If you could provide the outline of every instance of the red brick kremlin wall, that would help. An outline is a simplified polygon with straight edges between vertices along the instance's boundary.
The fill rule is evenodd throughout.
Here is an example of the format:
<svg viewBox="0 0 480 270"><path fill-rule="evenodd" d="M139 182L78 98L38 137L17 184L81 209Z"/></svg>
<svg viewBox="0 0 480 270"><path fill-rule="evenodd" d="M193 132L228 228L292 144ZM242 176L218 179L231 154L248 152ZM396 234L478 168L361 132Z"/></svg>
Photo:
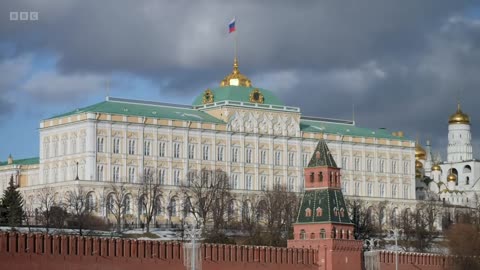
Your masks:
<svg viewBox="0 0 480 270"><path fill-rule="evenodd" d="M148 241L129 239L120 239L56 235L34 234L0 233L0 269L25 270L136 270L153 270L164 269L175 270L185 269L183 265L183 249L180 243L156 241ZM316 251L311 249L300 249L246 246L202 244L203 270L218 270L222 269L235 270L239 269L286 270L297 270L318 269L316 262Z"/></svg>
<svg viewBox="0 0 480 270"><path fill-rule="evenodd" d="M444 255L433 254L423 253L415 253L399 252L398 256L398 260L399 270L448 270L453 268L454 261L452 256ZM395 252L385 251L379 251L378 250L379 254L378 258L381 270L395 270Z"/></svg>

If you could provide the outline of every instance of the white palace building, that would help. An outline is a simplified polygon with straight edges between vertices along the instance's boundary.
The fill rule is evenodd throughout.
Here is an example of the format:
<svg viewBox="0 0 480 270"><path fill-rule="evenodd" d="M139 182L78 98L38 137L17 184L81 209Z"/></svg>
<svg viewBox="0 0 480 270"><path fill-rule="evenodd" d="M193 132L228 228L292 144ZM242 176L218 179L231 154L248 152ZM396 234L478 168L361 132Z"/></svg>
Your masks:
<svg viewBox="0 0 480 270"><path fill-rule="evenodd" d="M222 80L219 87L203 90L190 105L181 105L108 97L102 102L51 117L40 122L40 146L38 158L16 159L11 156L7 161L0 163L0 191L6 188L12 174L24 195L27 203L34 200L35 192L45 186L53 187L61 199L64 192L76 186L81 186L89 191L89 197L99 215L106 216L104 199L112 182L126 182L131 188L131 204L128 209L133 216L138 215L138 204L134 203L136 183L144 172L156 172L160 182L167 190L175 190L190 170L221 169L228 173L233 188L238 193L254 194L277 183L284 184L289 190L301 192L303 188L303 168L310 159L319 139L324 139L337 162L342 168L343 190L347 196L364 199L370 203L388 200L400 208L413 206L416 202L416 181L415 177L416 143L404 137L402 132L392 133L384 129L370 129L356 126L354 121L322 118L302 115L300 108L286 105L270 91L254 86L248 78L239 72L238 62L235 58L232 72ZM471 155L458 157L463 160L472 159ZM450 163L445 163L441 170L445 172ZM328 107L328 97L321 104ZM157 220L166 218L160 214ZM176 208L181 204L174 201Z"/></svg>

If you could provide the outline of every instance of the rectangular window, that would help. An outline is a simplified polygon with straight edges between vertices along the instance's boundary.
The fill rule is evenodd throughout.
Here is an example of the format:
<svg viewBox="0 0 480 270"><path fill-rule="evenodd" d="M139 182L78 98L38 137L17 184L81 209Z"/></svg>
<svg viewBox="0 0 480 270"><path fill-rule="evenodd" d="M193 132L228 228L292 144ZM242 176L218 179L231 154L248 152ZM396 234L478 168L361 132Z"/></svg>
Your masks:
<svg viewBox="0 0 480 270"><path fill-rule="evenodd" d="M308 153L304 153L303 156L303 165L304 167L308 166L309 159L310 155Z"/></svg>
<svg viewBox="0 0 480 270"><path fill-rule="evenodd" d="M289 177L288 180L288 191L292 192L294 191L294 187L295 179L294 177Z"/></svg>
<svg viewBox="0 0 480 270"><path fill-rule="evenodd" d="M245 178L245 189L247 190L251 190L252 188L252 175L246 175Z"/></svg>
<svg viewBox="0 0 480 270"><path fill-rule="evenodd" d="M202 154L203 160L209 160L209 154L210 150L209 145L203 145L203 150Z"/></svg>
<svg viewBox="0 0 480 270"><path fill-rule="evenodd" d="M135 168L133 167L129 167L128 170L128 182L130 183L134 183L135 181Z"/></svg>
<svg viewBox="0 0 480 270"><path fill-rule="evenodd" d="M180 143L174 143L173 146L173 157L176 158L180 158Z"/></svg>
<svg viewBox="0 0 480 270"><path fill-rule="evenodd" d="M409 195L409 189L408 185L404 185L403 191L403 195L404 199L408 199L409 198L408 193Z"/></svg>
<svg viewBox="0 0 480 270"><path fill-rule="evenodd" d="M379 171L380 173L384 173L385 171L385 161L384 159L380 159L379 162Z"/></svg>
<svg viewBox="0 0 480 270"><path fill-rule="evenodd" d="M230 184L232 189L238 189L238 175L236 174L232 174L231 177L230 182L231 182Z"/></svg>
<svg viewBox="0 0 480 270"><path fill-rule="evenodd" d="M277 166L281 165L281 153L280 151L276 151L275 154L275 161L274 165Z"/></svg>
<svg viewBox="0 0 480 270"><path fill-rule="evenodd" d="M217 161L224 161L224 147L222 146L218 146L217 149Z"/></svg>
<svg viewBox="0 0 480 270"><path fill-rule="evenodd" d="M165 169L160 169L158 175L158 184L163 185L165 185L165 181L166 171Z"/></svg>
<svg viewBox="0 0 480 270"><path fill-rule="evenodd" d="M246 154L245 160L246 158L246 163L252 163L252 150L251 148L247 148L246 151L245 156Z"/></svg>
<svg viewBox="0 0 480 270"><path fill-rule="evenodd" d="M355 157L354 160L354 170L359 171L360 169L360 159L359 157Z"/></svg>
<svg viewBox="0 0 480 270"><path fill-rule="evenodd" d="M373 170L373 165L372 167L373 162L372 159L367 159L367 170L368 172L372 172Z"/></svg>
<svg viewBox="0 0 480 270"><path fill-rule="evenodd" d="M260 183L259 189L263 191L266 191L267 185L267 176L263 175L260 176L260 181L259 185Z"/></svg>
<svg viewBox="0 0 480 270"><path fill-rule="evenodd" d="M165 157L166 149L166 142L160 142L159 145L159 156L161 157Z"/></svg>
<svg viewBox="0 0 480 270"><path fill-rule="evenodd" d="M120 168L118 166L114 166L113 169L113 182L119 182L120 180Z"/></svg>
<svg viewBox="0 0 480 270"><path fill-rule="evenodd" d="M180 170L174 170L173 183L173 185L178 186L180 185Z"/></svg>
<svg viewBox="0 0 480 270"><path fill-rule="evenodd" d="M355 196L359 196L360 194L360 182L355 182L354 187L354 194Z"/></svg>
<svg viewBox="0 0 480 270"><path fill-rule="evenodd" d="M266 164L267 162L267 152L266 150L262 150L260 153L261 157L260 158L260 163L262 164Z"/></svg>
<svg viewBox="0 0 480 270"><path fill-rule="evenodd" d="M379 196L381 197L385 197L385 185L384 183L380 183L379 188Z"/></svg>
<svg viewBox="0 0 480 270"><path fill-rule="evenodd" d="M342 191L344 195L345 195L349 194L347 192L347 183L344 179L342 182Z"/></svg>
<svg viewBox="0 0 480 270"><path fill-rule="evenodd" d="M151 152L151 141L144 141L144 156L150 156Z"/></svg>
<svg viewBox="0 0 480 270"><path fill-rule="evenodd" d="M103 181L103 174L104 176L103 169L103 165L98 165L97 168L97 180L99 181Z"/></svg>
<svg viewBox="0 0 480 270"><path fill-rule="evenodd" d="M392 197L395 198L397 197L397 186L398 185L394 184L392 186L392 190L391 194L392 192Z"/></svg>
<svg viewBox="0 0 480 270"><path fill-rule="evenodd" d="M348 157L343 156L342 159L342 169L348 170Z"/></svg>
<svg viewBox="0 0 480 270"><path fill-rule="evenodd" d="M195 145L191 144L189 145L188 158L191 159L195 159Z"/></svg>
<svg viewBox="0 0 480 270"><path fill-rule="evenodd" d="M397 161L393 160L395 161L392 161L391 166L391 173L397 173Z"/></svg>
<svg viewBox="0 0 480 270"><path fill-rule="evenodd" d="M98 137L97 140L97 152L104 152L104 138L102 137Z"/></svg>
<svg viewBox="0 0 480 270"><path fill-rule="evenodd" d="M368 196L372 196L373 192L373 184L371 183L367 183L367 194Z"/></svg>
<svg viewBox="0 0 480 270"><path fill-rule="evenodd" d="M281 176L276 176L274 179L274 186L278 187L279 186L281 185Z"/></svg>
<svg viewBox="0 0 480 270"><path fill-rule="evenodd" d="M232 150L232 162L238 162L238 150L240 150L236 147L233 147Z"/></svg>
<svg viewBox="0 0 480 270"><path fill-rule="evenodd" d="M128 143L128 154L130 155L134 155L136 151L135 150L136 145L135 144L135 140L129 140Z"/></svg>
<svg viewBox="0 0 480 270"><path fill-rule="evenodd" d="M404 174L408 174L409 172L409 162L407 161L405 161L403 165L404 165L404 169L403 172L404 170Z"/></svg>
<svg viewBox="0 0 480 270"><path fill-rule="evenodd" d="M120 139L118 138L114 138L113 141L113 153L115 154L119 154L120 152Z"/></svg>
<svg viewBox="0 0 480 270"><path fill-rule="evenodd" d="M288 157L288 166L294 166L295 164L295 153L293 152L289 152Z"/></svg>

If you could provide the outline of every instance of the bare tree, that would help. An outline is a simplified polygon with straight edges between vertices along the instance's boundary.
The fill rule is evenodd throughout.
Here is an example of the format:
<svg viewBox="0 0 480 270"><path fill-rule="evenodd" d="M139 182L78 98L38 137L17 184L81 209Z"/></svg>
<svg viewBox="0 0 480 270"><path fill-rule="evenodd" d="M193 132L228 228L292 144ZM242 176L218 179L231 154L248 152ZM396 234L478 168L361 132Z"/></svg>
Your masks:
<svg viewBox="0 0 480 270"><path fill-rule="evenodd" d="M213 221L213 227L218 228L223 227L225 222L225 215L228 202L231 196L231 192L228 175L220 169L214 171L203 169L199 172L193 171L189 172L187 179L181 186L181 191L186 205L185 209L192 214L195 219L205 227L208 222Z"/></svg>
<svg viewBox="0 0 480 270"><path fill-rule="evenodd" d="M150 173L143 176L141 186L139 192L138 191L140 210L139 208L139 213L143 216L145 220L146 232L150 232L150 226L159 206L158 203L158 197L162 195L161 187L158 180L154 174Z"/></svg>
<svg viewBox="0 0 480 270"><path fill-rule="evenodd" d="M107 193L106 203L107 215L110 214L114 217L116 224L116 229L117 233L120 233L122 228L122 221L124 220L126 208L126 198L128 194L128 191L124 183L112 183Z"/></svg>
<svg viewBox="0 0 480 270"><path fill-rule="evenodd" d="M83 230L88 221L90 213L93 209L93 205L91 205L87 198L87 192L81 187L77 187L72 190L67 191L65 195L65 205L68 212L71 213L74 222L79 231L79 235L83 235Z"/></svg>
<svg viewBox="0 0 480 270"><path fill-rule="evenodd" d="M354 231L355 238L363 240L369 238L374 234L378 232L378 228L375 225L373 219L373 207L368 207L363 200L357 199L346 199L345 200L350 217L352 222L355 226Z"/></svg>
<svg viewBox="0 0 480 270"><path fill-rule="evenodd" d="M51 227L53 215L52 214L52 209L56 204L57 203L54 190L50 187L45 187L41 189L40 189L38 193L38 196L39 208L42 214L43 225L44 225L47 235L49 232L49 228Z"/></svg>
<svg viewBox="0 0 480 270"><path fill-rule="evenodd" d="M27 198L25 193L24 196L26 198L24 206L25 220L25 222L28 228L28 231L31 232L32 221L32 217L33 217L35 221L35 213L36 215L35 206L35 200L34 196L31 195L29 196Z"/></svg>
<svg viewBox="0 0 480 270"><path fill-rule="evenodd" d="M276 185L271 189L263 191L261 196L257 200L255 212L256 212L256 219L260 222L264 224L264 226L267 238L265 244L276 246L286 246L286 241L292 232L292 226L295 221L300 201L298 195L294 192L288 191L286 187L282 185Z"/></svg>

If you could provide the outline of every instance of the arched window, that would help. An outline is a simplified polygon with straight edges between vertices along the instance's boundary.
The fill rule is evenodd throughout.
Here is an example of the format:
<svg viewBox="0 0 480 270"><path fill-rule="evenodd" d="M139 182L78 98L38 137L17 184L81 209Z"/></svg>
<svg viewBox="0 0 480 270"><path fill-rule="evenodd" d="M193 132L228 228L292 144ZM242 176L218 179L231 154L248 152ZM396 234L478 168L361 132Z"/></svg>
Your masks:
<svg viewBox="0 0 480 270"><path fill-rule="evenodd" d="M317 207L316 212L316 216L321 217L323 214L323 209L321 207Z"/></svg>
<svg viewBox="0 0 480 270"><path fill-rule="evenodd" d="M311 217L312 213L312 210L310 208L306 208L305 211L305 216L307 217Z"/></svg>
<svg viewBox="0 0 480 270"><path fill-rule="evenodd" d="M342 207L340 210L340 217L344 217L344 210Z"/></svg>
<svg viewBox="0 0 480 270"><path fill-rule="evenodd" d="M321 229L320 232L320 237L321 239L325 239L326 237L326 233L325 229Z"/></svg>
<svg viewBox="0 0 480 270"><path fill-rule="evenodd" d="M302 229L300 232L300 238L301 240L305 240L306 238L306 234L305 230Z"/></svg>
<svg viewBox="0 0 480 270"><path fill-rule="evenodd" d="M124 213L126 214L130 214L132 213L131 204L131 197L130 195L126 195L124 201Z"/></svg>
<svg viewBox="0 0 480 270"><path fill-rule="evenodd" d="M94 196L93 192L91 192L87 194L86 198L86 202L85 209L89 212L95 211L95 203Z"/></svg>
<svg viewBox="0 0 480 270"><path fill-rule="evenodd" d="M463 172L464 173L471 173L471 166L470 165L466 165L465 167L464 165Z"/></svg>
<svg viewBox="0 0 480 270"><path fill-rule="evenodd" d="M337 234L335 226L334 228L333 226L331 234L331 238L335 239Z"/></svg>
<svg viewBox="0 0 480 270"><path fill-rule="evenodd" d="M330 184L334 183L333 182L333 172L330 172L329 181Z"/></svg>
<svg viewBox="0 0 480 270"><path fill-rule="evenodd" d="M162 198L163 197L159 196L156 198L155 207L155 213L157 216L162 215Z"/></svg>
<svg viewBox="0 0 480 270"><path fill-rule="evenodd" d="M340 230L340 234L339 238L342 239L344 238L344 230L342 229Z"/></svg>
<svg viewBox="0 0 480 270"><path fill-rule="evenodd" d="M106 209L106 213L109 214L113 213L114 209L114 207L115 201L114 196L113 194L109 194L107 197Z"/></svg>
<svg viewBox="0 0 480 270"><path fill-rule="evenodd" d="M466 185L469 185L469 177L467 175L466 180Z"/></svg>
<svg viewBox="0 0 480 270"><path fill-rule="evenodd" d="M312 232L310 238L311 239L315 239L315 233Z"/></svg>
<svg viewBox="0 0 480 270"><path fill-rule="evenodd" d="M169 211L171 216L177 216L177 204L176 199L175 197L171 199L169 206Z"/></svg>
<svg viewBox="0 0 480 270"><path fill-rule="evenodd" d="M313 171L310 175L310 182L314 182L314 174Z"/></svg>
<svg viewBox="0 0 480 270"><path fill-rule="evenodd" d="M335 207L334 206L333 213L334 211L334 216L338 216L338 209Z"/></svg>

